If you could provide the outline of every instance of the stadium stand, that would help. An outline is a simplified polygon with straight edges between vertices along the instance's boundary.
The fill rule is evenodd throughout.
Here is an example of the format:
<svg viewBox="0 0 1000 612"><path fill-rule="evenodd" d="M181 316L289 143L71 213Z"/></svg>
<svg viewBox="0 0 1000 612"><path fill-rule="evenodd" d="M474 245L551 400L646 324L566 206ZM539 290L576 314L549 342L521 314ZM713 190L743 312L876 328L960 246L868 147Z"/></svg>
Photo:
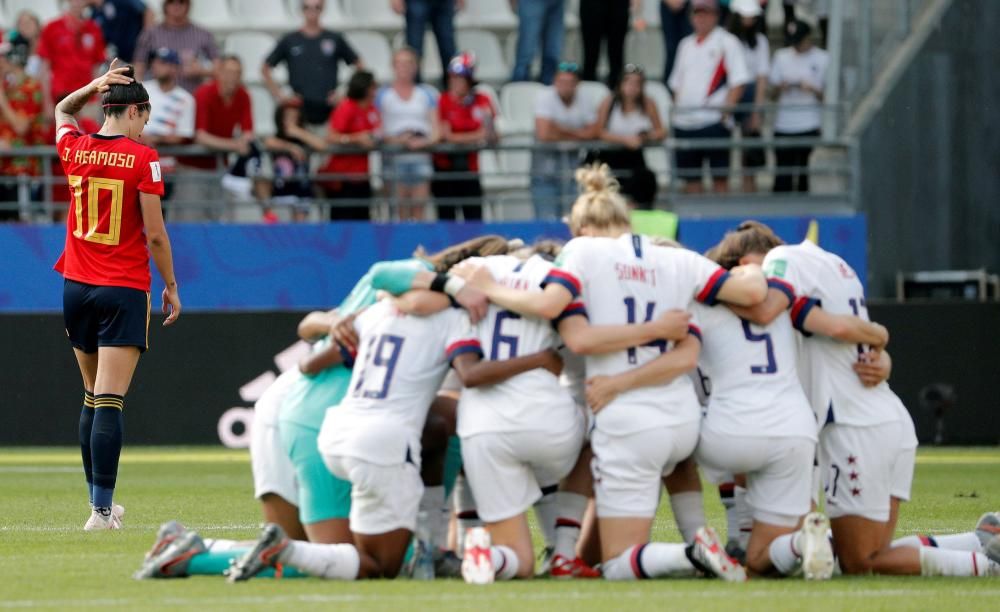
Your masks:
<svg viewBox="0 0 1000 612"><path fill-rule="evenodd" d="M244 69L244 82L249 83L257 83L261 81L260 67L268 55L274 48L277 42L275 38L269 34L261 32L237 32L227 36L223 45L223 53L237 56L241 59ZM272 69L272 74L276 81L283 83L287 80L287 67L282 63Z"/></svg>
<svg viewBox="0 0 1000 612"><path fill-rule="evenodd" d="M468 29L457 31L456 36L457 47L462 51L471 50L477 55L477 79L492 83L502 83L510 77L510 68L506 61L498 39L494 33L484 30Z"/></svg>
<svg viewBox="0 0 1000 612"><path fill-rule="evenodd" d="M428 30L424 33L423 54L421 61L420 74L425 82L432 83L439 83L443 74L443 70L436 40L432 32ZM399 32L393 36L392 45L393 50L400 49L406 45L405 32Z"/></svg>
<svg viewBox="0 0 1000 612"><path fill-rule="evenodd" d="M479 28L501 30L511 30L516 28L517 24L516 18L512 11L508 0L467 0L465 9L457 13L455 19L456 28Z"/></svg>
<svg viewBox="0 0 1000 612"><path fill-rule="evenodd" d="M22 11L29 11L35 14L40 19L43 24L59 16L60 13L59 0L6 0L5 7L9 22L13 22Z"/></svg>
<svg viewBox="0 0 1000 612"><path fill-rule="evenodd" d="M386 38L378 32L359 30L344 33L344 36L362 59L366 69L372 72L378 82L386 82L392 79L392 70L391 63L392 51ZM345 83L353 73L353 68L348 67L342 71L341 83Z"/></svg>
<svg viewBox="0 0 1000 612"><path fill-rule="evenodd" d="M278 0L231 0L230 8L235 19L239 20L243 26L254 28L270 29L274 28L289 29L297 27L299 20L291 14L285 3ZM337 2L331 2L330 6L335 6ZM297 1L295 5L301 5Z"/></svg>
<svg viewBox="0 0 1000 612"><path fill-rule="evenodd" d="M398 15L391 10L388 0L384 1L366 0L343 0L342 8L344 13L350 21L356 24L362 24L367 28L375 30L396 32L404 28L404 20L402 16Z"/></svg>
<svg viewBox="0 0 1000 612"><path fill-rule="evenodd" d="M245 15L234 16L230 9L229 2L224 0L211 2L192 2L189 15L192 22L200 26L213 31L233 31L241 29L247 25L244 20Z"/></svg>

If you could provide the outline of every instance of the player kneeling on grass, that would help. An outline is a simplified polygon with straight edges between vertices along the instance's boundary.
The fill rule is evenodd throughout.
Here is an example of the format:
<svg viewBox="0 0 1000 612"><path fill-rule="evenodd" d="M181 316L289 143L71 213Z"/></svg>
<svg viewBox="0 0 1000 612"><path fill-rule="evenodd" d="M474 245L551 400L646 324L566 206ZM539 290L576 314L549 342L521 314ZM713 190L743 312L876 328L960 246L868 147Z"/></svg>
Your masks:
<svg viewBox="0 0 1000 612"><path fill-rule="evenodd" d="M868 387L856 375L857 362L868 358L871 344L878 350L880 342L860 333L855 326L839 324L809 328L807 323L814 309L868 320L863 287L853 269L842 259L807 240L799 245L782 245L769 227L756 222L747 222L725 238L718 248L740 261L760 262L769 277L769 290L764 302L734 312L758 325L769 325L790 308L794 326L807 336L802 345L811 368L806 391L821 427L818 455L837 558L844 573L940 576L1000 576L1000 562L985 553L890 545L899 502L909 498L916 444L912 421L903 404L884 381ZM1000 548L1000 535L983 547L987 553ZM768 251L762 245L770 241L778 245Z"/></svg>

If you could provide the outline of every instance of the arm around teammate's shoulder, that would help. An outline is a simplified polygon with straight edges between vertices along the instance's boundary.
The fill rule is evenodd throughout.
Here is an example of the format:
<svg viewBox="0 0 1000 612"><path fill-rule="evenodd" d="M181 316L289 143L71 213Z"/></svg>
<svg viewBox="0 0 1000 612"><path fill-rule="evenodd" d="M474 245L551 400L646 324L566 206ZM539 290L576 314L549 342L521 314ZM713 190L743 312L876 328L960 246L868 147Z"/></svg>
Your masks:
<svg viewBox="0 0 1000 612"><path fill-rule="evenodd" d="M760 267L754 263L732 268L727 277L720 287L716 299L740 306L753 306L764 302L768 295L768 288L766 279Z"/></svg>
<svg viewBox="0 0 1000 612"><path fill-rule="evenodd" d="M157 269L166 284L162 294L162 312L167 315L163 325L168 326L175 322L181 313L181 305L176 278L174 273L171 246L163 218L160 199L158 195L140 192L139 196L141 212L149 250Z"/></svg>
<svg viewBox="0 0 1000 612"><path fill-rule="evenodd" d="M845 343L870 345L873 349L880 350L888 344L889 338L888 330L883 326L877 323L866 321L856 316L831 314L818 305L809 310L803 321L802 326L808 333L823 335Z"/></svg>

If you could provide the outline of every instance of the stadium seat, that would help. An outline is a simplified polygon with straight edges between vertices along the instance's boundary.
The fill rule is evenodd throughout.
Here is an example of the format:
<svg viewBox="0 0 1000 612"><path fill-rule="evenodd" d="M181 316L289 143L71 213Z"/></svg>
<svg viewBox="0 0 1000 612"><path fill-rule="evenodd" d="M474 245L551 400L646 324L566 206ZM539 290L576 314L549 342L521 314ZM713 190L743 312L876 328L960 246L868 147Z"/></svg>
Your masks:
<svg viewBox="0 0 1000 612"><path fill-rule="evenodd" d="M647 32L650 30L659 30L661 22L660 15L660 0L645 0L642 2L641 15L645 19L647 26Z"/></svg>
<svg viewBox="0 0 1000 612"><path fill-rule="evenodd" d="M504 82L510 78L510 69L506 63L498 38L491 32L480 30L460 30L456 34L456 43L459 50L463 51L470 50L474 52L477 58L477 68L476 75L477 79L489 82Z"/></svg>
<svg viewBox="0 0 1000 612"><path fill-rule="evenodd" d="M513 221L534 220L534 211L531 194L526 191L517 191L515 192L498 194L495 199L496 203L492 206L493 212L490 221Z"/></svg>
<svg viewBox="0 0 1000 612"><path fill-rule="evenodd" d="M566 0L564 13L565 17L564 24L567 29L578 29L580 25L579 15L580 9L580 5L579 0Z"/></svg>
<svg viewBox="0 0 1000 612"><path fill-rule="evenodd" d="M578 95L590 100L593 105L598 105L608 96L610 92L607 86L603 83L595 81L581 81L578 88Z"/></svg>
<svg viewBox="0 0 1000 612"><path fill-rule="evenodd" d="M374 73L377 82L386 83L392 80L391 58L392 52L389 44L385 37L376 32L368 31L354 31L345 33L345 37L360 57L366 68ZM343 71L345 82L353 73L353 68Z"/></svg>
<svg viewBox="0 0 1000 612"><path fill-rule="evenodd" d="M343 12L354 24L370 29L394 31L398 31L404 27L404 18L391 11L389 0L342 0Z"/></svg>
<svg viewBox="0 0 1000 612"><path fill-rule="evenodd" d="M262 81L260 68L266 58L275 47L276 41L271 35L260 32L240 32L227 35L223 46L224 53L236 55L243 61L243 78L248 83L257 83ZM287 81L287 71L284 64L280 64L271 71L275 80L280 83Z"/></svg>
<svg viewBox="0 0 1000 612"><path fill-rule="evenodd" d="M538 82L511 82L502 87L500 93L500 108L506 124L509 124L516 133L534 133L534 113L535 101L540 91L546 87Z"/></svg>
<svg viewBox="0 0 1000 612"><path fill-rule="evenodd" d="M661 120L665 126L669 126L670 122L669 116L672 102L669 92L664 84L660 81L646 80L644 91L647 96L653 99L657 106Z"/></svg>
<svg viewBox="0 0 1000 612"><path fill-rule="evenodd" d="M345 14L342 5L342 0L327 0L324 4L324 10L321 16L321 26L337 31L343 31L349 29L354 25L350 18ZM301 8L302 0L287 0L287 6L288 12L292 17L293 21L297 25L302 21Z"/></svg>
<svg viewBox="0 0 1000 612"><path fill-rule="evenodd" d="M218 30L229 31L241 29L242 22L234 17L233 13L229 9L229 4L225 1L207 1L192 1L189 14L191 22L201 27L211 30Z"/></svg>
<svg viewBox="0 0 1000 612"><path fill-rule="evenodd" d="M422 79L426 82L439 82L443 74L443 69L437 45L436 40L432 33L428 30L424 35L423 48L423 55L421 61L421 73ZM392 46L394 50L401 48L406 45L405 32L399 32L393 38L393 42Z"/></svg>
<svg viewBox="0 0 1000 612"><path fill-rule="evenodd" d="M37 16L41 22L43 26L49 21L59 16L61 11L59 0L6 0L5 6L6 10L5 12L9 20L4 23L11 27L13 27L19 14L23 11L29 11Z"/></svg>
<svg viewBox="0 0 1000 612"><path fill-rule="evenodd" d="M283 2L272 0L230 0L230 7L235 19L242 24L250 28L270 30L288 30L294 28L298 22L287 9Z"/></svg>
<svg viewBox="0 0 1000 612"><path fill-rule="evenodd" d="M644 151L644 155L648 168L655 174L659 187L663 188L669 185L671 172L667 151L665 146L648 147Z"/></svg>
<svg viewBox="0 0 1000 612"><path fill-rule="evenodd" d="M625 62L643 65L648 80L662 80L664 64L664 47L662 33L659 28L650 28L643 32L630 31L626 37Z"/></svg>
<svg viewBox="0 0 1000 612"><path fill-rule="evenodd" d="M263 85L248 85L247 88L251 98L253 120L254 124L254 131L256 135L263 136L273 135L275 133L274 114L276 106L273 98L268 90Z"/></svg>
<svg viewBox="0 0 1000 612"><path fill-rule="evenodd" d="M455 26L460 32L462 28L484 28L496 30L510 30L517 27L517 19L511 10L509 0L466 0L466 7L457 13L455 19Z"/></svg>

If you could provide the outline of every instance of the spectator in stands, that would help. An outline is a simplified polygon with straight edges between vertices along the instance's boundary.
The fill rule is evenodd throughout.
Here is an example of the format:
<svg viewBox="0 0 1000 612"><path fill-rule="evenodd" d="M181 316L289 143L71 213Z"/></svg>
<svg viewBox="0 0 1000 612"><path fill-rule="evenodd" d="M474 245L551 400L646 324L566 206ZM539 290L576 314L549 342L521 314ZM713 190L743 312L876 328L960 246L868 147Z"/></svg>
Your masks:
<svg viewBox="0 0 1000 612"><path fill-rule="evenodd" d="M405 16L405 32L406 44L417 52L418 56L423 57L424 32L429 24L436 40L442 65L446 65L457 52L453 20L456 12L464 9L467 0L390 0L392 11ZM443 84L447 89L447 75Z"/></svg>
<svg viewBox="0 0 1000 612"><path fill-rule="evenodd" d="M362 152L333 154L322 172L326 174L343 175L323 183L327 198L352 201L343 206L332 206L330 212L330 220L369 220L370 202L373 194L369 178L369 151L375 147L380 135L381 121L374 103L376 88L374 76L371 72L360 70L353 74L348 84L346 98L339 103L331 116L327 141L331 144L361 148Z"/></svg>
<svg viewBox="0 0 1000 612"><path fill-rule="evenodd" d="M531 67L540 45L541 49L541 72L538 80L546 85L551 85L562 50L564 36L565 0L510 0L511 7L517 14L519 19L515 60L511 81L532 81Z"/></svg>
<svg viewBox="0 0 1000 612"><path fill-rule="evenodd" d="M733 13L730 18L729 31L741 41L745 59L751 79L745 86L738 104L748 107L734 113L734 120L739 124L743 138L760 139L763 116L763 107L767 98L767 83L770 72L770 52L767 37L762 33L763 13L759 0L732 0L730 7ZM743 192L756 192L756 178L754 172L766 164L764 149L760 147L747 147L742 150Z"/></svg>
<svg viewBox="0 0 1000 612"><path fill-rule="evenodd" d="M28 59L25 65L25 73L37 80L42 78L42 60L36 52L42 29L40 20L37 15L27 10L23 10L17 16L15 29L10 34L8 38L13 44L17 38L24 39L28 45Z"/></svg>
<svg viewBox="0 0 1000 612"><path fill-rule="evenodd" d="M430 194L430 181L433 175L431 156L425 149L438 141L440 137L440 123L437 112L437 93L429 86L415 83L419 59L414 50L405 47L396 51L393 57L394 80L392 84L381 89L376 98L376 106L383 122L385 143L402 147L412 152L391 155L383 154L383 161L388 170L394 204L398 207L398 215L401 220L422 220Z"/></svg>
<svg viewBox="0 0 1000 612"><path fill-rule="evenodd" d="M663 36L665 51L664 81L668 81L676 59L677 51L680 41L693 32L689 15L690 11L690 0L661 0L660 11L661 28Z"/></svg>
<svg viewBox="0 0 1000 612"><path fill-rule="evenodd" d="M790 46L781 49L776 52L771 69L770 82L778 97L774 129L776 140L785 137L815 137L819 135L822 122L822 106L828 61L827 52L816 47L812 42L811 27L804 21L792 21L787 28L786 34ZM798 191L809 192L808 164L812 146L782 147L778 146L775 150L777 168L774 186L774 192Z"/></svg>
<svg viewBox="0 0 1000 612"><path fill-rule="evenodd" d="M189 18L191 0L163 0L164 19L162 23L145 29L140 35L135 48L135 71L137 79L143 79L146 66L145 61L154 50L161 48L169 48L177 51L181 59L181 76L178 82L185 89L193 93L205 80L218 72L219 52L212 33L192 23ZM198 0L203 2L216 0Z"/></svg>
<svg viewBox="0 0 1000 612"><path fill-rule="evenodd" d="M25 69L31 49L26 39L18 37L11 41L0 42L0 152L5 153L21 147L41 144L44 128L44 102L41 84L26 73ZM27 201L29 197L27 182L23 186L23 191L14 176L38 176L41 164L37 158L0 156L0 222L19 220L19 194Z"/></svg>
<svg viewBox="0 0 1000 612"><path fill-rule="evenodd" d="M142 0L87 0L92 7L92 16L101 28L107 44L109 57L116 57L121 61L131 64L134 60L134 53L138 37L144 28L153 26L155 22L155 12Z"/></svg>
<svg viewBox="0 0 1000 612"><path fill-rule="evenodd" d="M251 99L242 82L242 64L237 56L224 56L220 63L216 78L200 86L194 93L196 104L195 131L195 142L217 153L234 153L244 158L253 152L253 125ZM218 220L225 211L211 206L224 200L219 175L223 168L218 157L189 157L179 160L176 191L178 204L190 204L186 208L178 207L178 214L174 219L193 220ZM181 69L183 74L183 58L181 58Z"/></svg>
<svg viewBox="0 0 1000 612"><path fill-rule="evenodd" d="M656 196L657 182L655 175L648 167L645 161L643 147L648 144L661 143L666 137L666 130L654 100L644 94L645 78L643 67L633 64L626 64L622 78L616 90L602 102L597 114L597 124L600 128L600 138L604 141L624 148L617 148L600 151L598 158L612 169L621 186L621 191L638 209L651 209Z"/></svg>
<svg viewBox="0 0 1000 612"><path fill-rule="evenodd" d="M325 150L327 146L326 139L316 135L307 129L302 109L303 103L294 97L281 103L276 110L274 120L276 128L275 134L265 139L264 144L270 155L273 179L261 195L261 199L277 206L291 207L293 222L303 222L308 220L312 195L312 186L309 176L309 156L311 152ZM276 222L277 217L268 206L264 214L265 221Z"/></svg>
<svg viewBox="0 0 1000 612"><path fill-rule="evenodd" d="M677 59L669 79L675 107L672 125L676 139L726 139L730 138L729 109L741 98L744 85L751 80L746 65L742 46L737 38L719 26L719 6L717 0L692 0L692 19L694 33L682 40L678 48ZM676 163L681 178L685 179L685 190L689 193L702 192L701 174L702 164L707 160L712 171L713 188L716 193L728 191L729 152L727 148L695 148L677 150Z"/></svg>
<svg viewBox="0 0 1000 612"><path fill-rule="evenodd" d="M475 56L469 52L464 52L449 61L447 72L448 87L439 100L438 113L444 143L485 146L496 141L498 137L495 127L497 111L490 97L475 89ZM466 153L434 154L434 165L438 175L432 185L432 191L438 205L438 218L450 220L457 219L459 209L465 221L482 219L482 202L483 190L478 176L479 168L478 152L473 151ZM473 176L447 176L451 173Z"/></svg>
<svg viewBox="0 0 1000 612"><path fill-rule="evenodd" d="M162 48L155 51L149 61L151 78L144 82L151 106L149 119L141 138L151 146L156 147L163 145L172 146L189 144L193 141L195 134L196 103L193 95L178 85L178 80L181 68L181 61L178 53L172 49ZM164 200L169 199L174 189L173 177L177 168L177 160L174 156L165 155L160 158L161 169L165 179L165 191Z"/></svg>
<svg viewBox="0 0 1000 612"><path fill-rule="evenodd" d="M790 25L797 20L797 6L805 6L807 10L811 9L813 13L818 20L820 32L820 39L821 45L825 47L829 21L829 8L830 4L829 0L783 0L784 20L784 25L786 34ZM785 44L791 44L786 36Z"/></svg>
<svg viewBox="0 0 1000 612"><path fill-rule="evenodd" d="M624 45L630 22L630 10L635 9L635 14L640 15L642 0L580 0L580 29L583 45L583 61L582 80L598 81L597 69L602 43L607 53L609 72L607 79L608 86L614 90L620 80L624 63Z"/></svg>
<svg viewBox="0 0 1000 612"><path fill-rule="evenodd" d="M587 141L596 138L600 132L597 122L597 104L578 93L579 66L572 62L562 62L558 66L553 85L540 92L535 101L535 140L540 143L556 143L570 141ZM549 150L533 152L532 163L531 192L537 219L556 220L562 217L563 207L569 204L575 196L576 190L573 172L580 162L577 149L564 151Z"/></svg>
<svg viewBox="0 0 1000 612"><path fill-rule="evenodd" d="M84 16L85 0L69 0L66 4L66 9L62 16L46 24L41 33L37 51L44 62L45 70L49 73L48 93L52 101L58 101L70 93L89 83L95 75L95 70L105 61L105 43L103 35L98 25Z"/></svg>
<svg viewBox="0 0 1000 612"><path fill-rule="evenodd" d="M298 30L287 34L280 39L273 51L269 54L261 68L263 80L275 100L280 102L286 98L273 78L272 69L280 63L285 63L288 69L290 86L296 97L302 101L302 114L307 125L320 127L324 133L331 112L335 104L338 81L338 71L340 63L361 67L361 63L355 51L341 34L323 28L320 24L320 17L324 8L324 0L302 0L303 26Z"/></svg>

